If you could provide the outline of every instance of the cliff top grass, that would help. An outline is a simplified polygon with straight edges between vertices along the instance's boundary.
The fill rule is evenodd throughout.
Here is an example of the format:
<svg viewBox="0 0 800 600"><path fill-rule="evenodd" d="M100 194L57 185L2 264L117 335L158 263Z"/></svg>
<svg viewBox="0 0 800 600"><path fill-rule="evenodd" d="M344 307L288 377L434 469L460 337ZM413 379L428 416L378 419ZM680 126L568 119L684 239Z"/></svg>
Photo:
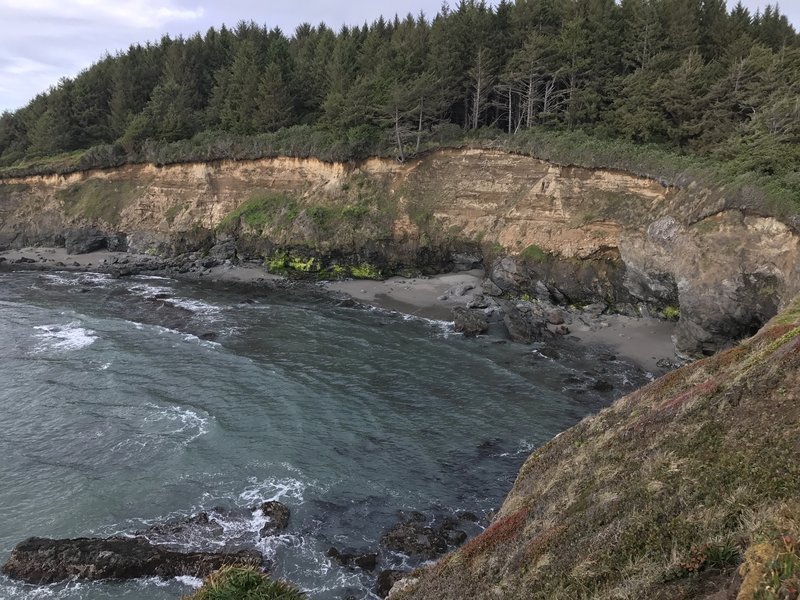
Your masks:
<svg viewBox="0 0 800 600"><path fill-rule="evenodd" d="M724 590L745 599L796 598L800 573L800 424L800 298L752 338L727 351L672 372L575 426L532 454L522 468L512 490L492 525L482 534L435 565L418 573L421 581L400 599L442 598L566 599L705 598Z"/></svg>

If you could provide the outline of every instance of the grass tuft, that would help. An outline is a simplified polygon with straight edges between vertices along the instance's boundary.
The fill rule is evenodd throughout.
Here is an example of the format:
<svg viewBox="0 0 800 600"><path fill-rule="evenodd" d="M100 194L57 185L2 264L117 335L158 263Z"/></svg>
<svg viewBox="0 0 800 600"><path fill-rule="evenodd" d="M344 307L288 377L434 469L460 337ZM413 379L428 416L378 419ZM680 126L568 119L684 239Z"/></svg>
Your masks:
<svg viewBox="0 0 800 600"><path fill-rule="evenodd" d="M304 600L306 596L290 584L280 581L273 580L253 567L228 566L214 572L204 580L203 586L190 596L184 598L184 600Z"/></svg>

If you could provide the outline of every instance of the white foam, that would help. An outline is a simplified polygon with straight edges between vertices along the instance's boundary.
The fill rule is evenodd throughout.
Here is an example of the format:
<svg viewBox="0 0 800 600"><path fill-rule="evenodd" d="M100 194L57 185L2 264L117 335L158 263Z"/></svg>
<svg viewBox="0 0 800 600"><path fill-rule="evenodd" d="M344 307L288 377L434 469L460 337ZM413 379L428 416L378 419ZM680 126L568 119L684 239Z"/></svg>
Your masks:
<svg viewBox="0 0 800 600"><path fill-rule="evenodd" d="M76 274L65 271L58 271L56 272L42 274L42 278L52 285L69 287L82 286L103 287L114 281L109 275L100 273L91 272Z"/></svg>
<svg viewBox="0 0 800 600"><path fill-rule="evenodd" d="M186 586L196 589L201 587L203 583L202 580L196 577L188 576L179 576L174 579L180 583Z"/></svg>
<svg viewBox="0 0 800 600"><path fill-rule="evenodd" d="M129 287L128 290L134 294L146 297L152 297L161 294L171 294L173 289L169 288L146 284L137 284Z"/></svg>
<svg viewBox="0 0 800 600"><path fill-rule="evenodd" d="M154 404L147 404L148 407L159 409L156 413L145 417L144 422L156 423L160 422L175 423L179 428L164 432L166 435L175 435L188 434L188 438L183 442L187 444L208 433L209 429L210 417L203 417L195 411L189 408L174 406L165 408Z"/></svg>
<svg viewBox="0 0 800 600"><path fill-rule="evenodd" d="M46 325L33 327L37 330L42 332L35 335L43 341L35 348L35 352L42 352L50 350L61 351L72 351L81 349L87 347L95 342L98 338L94 331L81 327L79 322L72 322L65 325Z"/></svg>
<svg viewBox="0 0 800 600"><path fill-rule="evenodd" d="M209 315L220 313L222 308L200 300L181 298L176 297L165 300L167 302L171 304L185 309L195 313Z"/></svg>
<svg viewBox="0 0 800 600"><path fill-rule="evenodd" d="M517 449L513 452L506 452L499 455L501 457L508 457L524 455L530 454L537 446L533 443L525 440L520 440L518 444Z"/></svg>

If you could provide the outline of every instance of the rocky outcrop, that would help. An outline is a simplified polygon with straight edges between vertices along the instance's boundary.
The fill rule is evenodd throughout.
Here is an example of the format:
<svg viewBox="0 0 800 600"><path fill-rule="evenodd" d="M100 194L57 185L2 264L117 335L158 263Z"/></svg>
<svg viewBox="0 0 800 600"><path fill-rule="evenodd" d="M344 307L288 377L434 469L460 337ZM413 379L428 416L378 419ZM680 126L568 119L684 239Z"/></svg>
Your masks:
<svg viewBox="0 0 800 600"><path fill-rule="evenodd" d="M260 534L263 538L288 529L290 517L290 509L285 505L276 501L269 501L263 503L260 508L261 513L270 520L261 529Z"/></svg>
<svg viewBox="0 0 800 600"><path fill-rule="evenodd" d="M800 296L756 335L729 350L669 373L560 435L533 453L522 467L505 502L485 531L431 566L416 571L390 593L392 600L455 600L481 598L571 600L575 598L667 598L674 600L733 598L747 600L796 596L800 546L800 442Z"/></svg>
<svg viewBox="0 0 800 600"><path fill-rule="evenodd" d="M471 337L485 333L489 330L489 324L485 315L482 311L460 307L453 309L454 330L459 333L463 333L466 337Z"/></svg>
<svg viewBox="0 0 800 600"><path fill-rule="evenodd" d="M98 539L91 538L61 539L29 538L15 547L1 572L7 577L33 584L42 585L73 579L88 580L114 579L118 580L148 577L172 578L178 576L205 577L213 571L227 565L247 565L260 566L262 559L260 553L253 551L240 551L228 554L204 552L181 553L169 550L141 538L120 538Z"/></svg>
<svg viewBox="0 0 800 600"><path fill-rule="evenodd" d="M609 170L565 167L497 150L457 149L436 151L402 164L377 158L346 165L291 158L163 166L130 165L111 170L0 181L0 248L30 245L69 245L78 252L105 245L169 257L184 253L199 253L200 264L241 260L258 260L277 272L326 277L378 277L410 271L424 273L473 268L482 261L489 277L483 291L489 296L532 297L566 305L604 304L614 311L680 314L677 348L687 355L707 355L756 330L800 290L800 242L795 230L776 219L729 208L724 189L669 188L654 180Z"/></svg>

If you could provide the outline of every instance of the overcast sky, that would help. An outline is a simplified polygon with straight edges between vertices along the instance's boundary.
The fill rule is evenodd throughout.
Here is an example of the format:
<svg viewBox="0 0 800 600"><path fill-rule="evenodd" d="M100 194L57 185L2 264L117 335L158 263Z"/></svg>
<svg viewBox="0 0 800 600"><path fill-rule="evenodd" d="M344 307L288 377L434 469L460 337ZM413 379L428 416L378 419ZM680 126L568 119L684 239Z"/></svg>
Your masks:
<svg viewBox="0 0 800 600"><path fill-rule="evenodd" d="M323 22L336 29L343 24L359 24L372 21L382 14L387 17L423 12L430 18L441 8L441 0L351 0L347 2L328 2L321 0L260 0L224 0L211 3L205 0L0 0L0 110L13 110L27 103L33 96L55 84L64 76L73 76L108 52L124 51L131 43L158 40L164 33L189 35L223 23L232 26L241 20L253 20L271 27L278 26L288 35L302 22L318 23ZM797 29L800 24L800 0L784 0L782 10ZM766 4L766 0L742 0L753 10Z"/></svg>

